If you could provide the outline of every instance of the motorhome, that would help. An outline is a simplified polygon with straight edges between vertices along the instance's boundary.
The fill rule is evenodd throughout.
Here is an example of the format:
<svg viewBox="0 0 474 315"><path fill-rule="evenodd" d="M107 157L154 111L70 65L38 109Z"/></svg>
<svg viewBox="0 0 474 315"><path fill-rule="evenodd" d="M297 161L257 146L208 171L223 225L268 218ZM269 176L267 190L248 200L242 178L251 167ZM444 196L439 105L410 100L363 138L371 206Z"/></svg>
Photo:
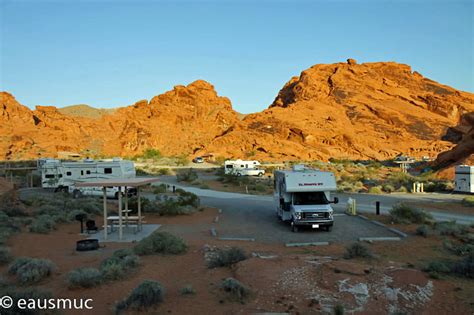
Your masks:
<svg viewBox="0 0 474 315"><path fill-rule="evenodd" d="M229 160L225 161L224 166L225 174L233 174L239 176L262 176L265 174L265 170L259 168L261 162L254 160L243 160L237 159L239 160Z"/></svg>
<svg viewBox="0 0 474 315"><path fill-rule="evenodd" d="M297 232L299 227L323 228L327 231L331 230L334 223L333 214L333 209L330 204L339 202L337 196L330 202L331 192L336 191L336 182L335 175L331 172L319 171L321 170L308 169L302 165L295 165L292 170L276 170L274 173L274 199L277 216L281 221L290 222L292 232Z"/></svg>
<svg viewBox="0 0 474 315"><path fill-rule="evenodd" d="M43 159L38 162L38 166L41 171L41 182L43 188L54 188L55 191L70 192L70 193L88 195L97 195L102 194L101 188L83 188L79 189L75 187L75 183L101 179L119 178L132 178L136 176L134 164L132 161L123 160L119 158L115 158L111 160L104 160L96 161L91 159L87 159L77 162L66 162L54 159ZM115 187L109 187L107 190L107 195L117 197L118 195L118 189ZM134 192L131 188L130 192Z"/></svg>
<svg viewBox="0 0 474 315"><path fill-rule="evenodd" d="M462 165L458 165L460 166L456 166L455 171L455 189L453 189L457 192L466 193L474 193L474 166Z"/></svg>

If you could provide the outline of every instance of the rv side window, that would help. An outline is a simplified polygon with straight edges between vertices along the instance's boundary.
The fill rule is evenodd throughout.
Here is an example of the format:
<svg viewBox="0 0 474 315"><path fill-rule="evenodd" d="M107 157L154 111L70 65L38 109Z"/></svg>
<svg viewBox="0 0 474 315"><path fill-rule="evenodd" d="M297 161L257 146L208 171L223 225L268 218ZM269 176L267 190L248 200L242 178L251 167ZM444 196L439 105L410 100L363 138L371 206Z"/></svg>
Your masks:
<svg viewBox="0 0 474 315"><path fill-rule="evenodd" d="M49 179L54 178L55 178L54 174L47 174L46 173L45 178L51 178Z"/></svg>
<svg viewBox="0 0 474 315"><path fill-rule="evenodd" d="M62 178L64 176L61 174L59 174L59 178Z"/></svg>
<svg viewBox="0 0 474 315"><path fill-rule="evenodd" d="M84 175L84 171L82 169L81 171L81 175Z"/></svg>
<svg viewBox="0 0 474 315"><path fill-rule="evenodd" d="M111 174L112 172L112 168L104 168L104 174Z"/></svg>
<svg viewBox="0 0 474 315"><path fill-rule="evenodd" d="M66 171L66 176L72 176L72 174L69 170L67 173Z"/></svg>
<svg viewBox="0 0 474 315"><path fill-rule="evenodd" d="M86 174L90 175L88 174L91 174L91 172L92 171L88 170L87 169Z"/></svg>
<svg viewBox="0 0 474 315"><path fill-rule="evenodd" d="M245 166L243 165L241 165L241 168L245 168Z"/></svg>
<svg viewBox="0 0 474 315"><path fill-rule="evenodd" d="M233 168L233 165L226 165L226 168L230 169Z"/></svg>

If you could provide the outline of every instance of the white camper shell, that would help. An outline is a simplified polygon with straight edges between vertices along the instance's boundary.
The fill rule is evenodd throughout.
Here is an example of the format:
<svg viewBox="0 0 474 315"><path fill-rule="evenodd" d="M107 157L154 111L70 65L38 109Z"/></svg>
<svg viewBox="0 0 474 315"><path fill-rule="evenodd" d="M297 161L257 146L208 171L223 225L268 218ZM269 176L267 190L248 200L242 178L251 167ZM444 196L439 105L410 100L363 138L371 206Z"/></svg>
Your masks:
<svg viewBox="0 0 474 315"><path fill-rule="evenodd" d="M474 166L462 165L460 165L455 167L455 190L456 192L467 193L474 193Z"/></svg>
<svg viewBox="0 0 474 315"><path fill-rule="evenodd" d="M228 160L224 162L224 166L225 174L233 174L239 176L257 176L261 177L265 174L265 170L259 168L261 162L254 160L243 160L237 159L239 160Z"/></svg>
<svg viewBox="0 0 474 315"><path fill-rule="evenodd" d="M333 210L330 204L339 202L337 198L330 202L330 192L337 190L335 175L331 172L327 172L311 169L307 169L303 166L295 166L293 170L278 170L274 172L274 199L277 215L280 220L290 222L291 226L293 232L297 232L299 226L307 226L313 228L324 228L329 232L334 224L333 215Z"/></svg>
<svg viewBox="0 0 474 315"><path fill-rule="evenodd" d="M103 160L97 161L89 159L77 162L65 162L53 159L43 159L37 162L41 172L42 182L42 188L52 188L56 191L68 192L72 193L76 196L81 195L98 195L102 196L103 193L101 188L93 187L86 187L76 188L74 183L81 182L85 182L103 179L122 178L134 178L136 174L134 163L131 161L115 158L111 160ZM118 187L109 187L106 189L108 197L118 197ZM130 187L130 194L133 194L135 190Z"/></svg>

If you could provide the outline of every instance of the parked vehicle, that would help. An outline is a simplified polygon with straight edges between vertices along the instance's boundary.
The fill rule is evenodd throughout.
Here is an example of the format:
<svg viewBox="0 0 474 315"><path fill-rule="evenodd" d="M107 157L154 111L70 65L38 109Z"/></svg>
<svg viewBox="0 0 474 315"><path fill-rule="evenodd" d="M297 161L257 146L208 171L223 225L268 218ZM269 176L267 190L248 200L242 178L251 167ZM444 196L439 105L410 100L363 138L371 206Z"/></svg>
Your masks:
<svg viewBox="0 0 474 315"><path fill-rule="evenodd" d="M457 192L466 193L474 193L474 166L462 165L458 165L455 169L455 189L453 189Z"/></svg>
<svg viewBox="0 0 474 315"><path fill-rule="evenodd" d="M224 162L224 168L225 174L229 174L242 175L247 176L251 174L253 175L254 174L258 176L263 176L264 172L266 171L260 169L259 172L249 172L249 170L254 170L259 169L260 163L260 162L255 160L251 160L247 161L238 159L239 160L228 160Z"/></svg>
<svg viewBox="0 0 474 315"><path fill-rule="evenodd" d="M204 163L204 159L201 157L197 157L193 159L193 163L198 163L196 164Z"/></svg>
<svg viewBox="0 0 474 315"><path fill-rule="evenodd" d="M132 161L124 160L117 158L110 160L103 160L97 161L89 159L77 162L65 162L54 159L42 159L37 163L40 167L42 180L41 181L43 188L54 188L55 191L70 192L79 191L84 195L102 195L102 191L99 187L94 189L86 187L76 188L74 183L90 181L101 179L124 178L132 178L136 176L134 164ZM112 187L107 189L107 195L118 196L118 187ZM131 188L131 193L135 190Z"/></svg>
<svg viewBox="0 0 474 315"><path fill-rule="evenodd" d="M265 174L265 170L256 168L254 169L243 169L235 170L233 174L234 174L238 176L256 176L261 177Z"/></svg>
<svg viewBox="0 0 474 315"><path fill-rule="evenodd" d="M333 173L310 169L308 169L301 165L295 165L293 170L278 170L274 172L274 199L277 215L279 219L286 222L290 222L292 231L297 232L299 227L306 226L313 228L325 228L326 231L330 231L334 223L333 214L331 203L338 203L337 196L330 202L330 193L336 190L336 180Z"/></svg>

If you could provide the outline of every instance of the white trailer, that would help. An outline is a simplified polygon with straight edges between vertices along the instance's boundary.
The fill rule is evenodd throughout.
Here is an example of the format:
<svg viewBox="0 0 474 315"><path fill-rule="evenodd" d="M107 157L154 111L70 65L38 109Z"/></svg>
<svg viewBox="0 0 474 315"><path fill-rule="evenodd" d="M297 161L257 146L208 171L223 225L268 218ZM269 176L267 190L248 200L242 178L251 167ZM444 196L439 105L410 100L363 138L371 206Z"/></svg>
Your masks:
<svg viewBox="0 0 474 315"><path fill-rule="evenodd" d="M97 161L89 159L77 162L65 162L53 159L43 159L37 162L41 171L42 183L42 188L54 188L55 191L70 192L75 194L90 195L102 195L102 190L98 188L76 188L74 183L81 182L85 182L93 180L117 178L134 178L136 174L134 163L131 161L115 158L111 160L103 160ZM118 188L114 187L110 187L106 189L108 197L118 197ZM132 188L129 193L134 193Z"/></svg>
<svg viewBox="0 0 474 315"><path fill-rule="evenodd" d="M330 202L330 192L336 191L336 180L333 173L310 169L306 169L303 165L297 165L291 170L276 170L274 173L274 199L276 211L278 218L283 221L290 222L292 231L297 232L299 226L307 226L313 228L324 228L329 232L334 224L333 213L330 203L338 203L337 196Z"/></svg>
<svg viewBox="0 0 474 315"><path fill-rule="evenodd" d="M460 165L455 167L455 191L457 192L468 193L474 193L474 166L462 165Z"/></svg>
<svg viewBox="0 0 474 315"><path fill-rule="evenodd" d="M239 160L228 160L224 162L224 168L225 174L233 174L239 176L264 176L265 170L259 168L261 162L254 160L243 160L237 159Z"/></svg>

